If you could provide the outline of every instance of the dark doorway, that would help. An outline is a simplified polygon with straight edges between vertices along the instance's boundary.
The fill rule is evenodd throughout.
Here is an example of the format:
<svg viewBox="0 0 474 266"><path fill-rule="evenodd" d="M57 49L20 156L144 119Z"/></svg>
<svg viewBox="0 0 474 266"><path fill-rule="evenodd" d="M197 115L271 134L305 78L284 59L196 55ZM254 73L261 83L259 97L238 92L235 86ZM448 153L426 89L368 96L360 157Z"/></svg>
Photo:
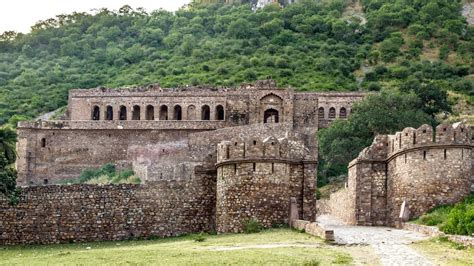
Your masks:
<svg viewBox="0 0 474 266"><path fill-rule="evenodd" d="M127 120L127 108L124 106L120 106L119 113L119 120Z"/></svg>
<svg viewBox="0 0 474 266"><path fill-rule="evenodd" d="M133 105L132 116L132 120L140 120L140 106L136 105L134 107Z"/></svg>
<svg viewBox="0 0 474 266"><path fill-rule="evenodd" d="M100 108L98 106L94 106L92 112L92 120L99 120L100 118Z"/></svg>
<svg viewBox="0 0 474 266"><path fill-rule="evenodd" d="M224 120L225 117L224 108L222 105L217 105L216 108L216 120Z"/></svg>
<svg viewBox="0 0 474 266"><path fill-rule="evenodd" d="M154 107L152 105L148 105L146 108L146 120L154 120Z"/></svg>
<svg viewBox="0 0 474 266"><path fill-rule="evenodd" d="M113 120L113 107L111 106L107 106L106 108L106 112L105 116L106 120Z"/></svg>
<svg viewBox="0 0 474 266"><path fill-rule="evenodd" d="M201 120L210 120L210 107L208 105L204 105L203 107L202 105L201 114Z"/></svg>
<svg viewBox="0 0 474 266"><path fill-rule="evenodd" d="M168 107L166 105L162 105L160 108L160 112L159 117L160 120L168 120Z"/></svg>
<svg viewBox="0 0 474 266"><path fill-rule="evenodd" d="M174 108L174 120L182 120L182 109L180 105L176 105Z"/></svg>
<svg viewBox="0 0 474 266"><path fill-rule="evenodd" d="M273 109L269 109L264 112L264 123L279 123L279 112L277 110Z"/></svg>

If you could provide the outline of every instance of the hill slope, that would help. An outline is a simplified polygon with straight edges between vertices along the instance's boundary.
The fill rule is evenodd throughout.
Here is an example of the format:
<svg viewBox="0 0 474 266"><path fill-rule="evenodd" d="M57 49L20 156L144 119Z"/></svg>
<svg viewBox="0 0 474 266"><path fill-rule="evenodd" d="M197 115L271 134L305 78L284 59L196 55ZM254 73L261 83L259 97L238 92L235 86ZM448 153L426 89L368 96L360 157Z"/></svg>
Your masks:
<svg viewBox="0 0 474 266"><path fill-rule="evenodd" d="M362 0L360 3L368 23L363 23L355 16L347 16L346 8L350 1L338 0L321 2L308 0L282 8L272 5L254 12L249 5L231 5L219 4L197 5L172 13L161 10L149 14L126 6L117 11L101 10L95 14L76 13L57 17L34 25L31 33L26 35L7 32L0 36L0 124L19 119L15 115L30 117L55 109L66 104L68 90L72 88L87 88L101 85L112 87L142 85L158 82L164 87L194 84L233 85L269 77L276 79L281 86L293 86L302 90L346 90L391 88L433 85L470 95L472 100L474 89L469 77L474 52L473 31L461 15L461 4L454 1L435 0L399 1Z"/></svg>

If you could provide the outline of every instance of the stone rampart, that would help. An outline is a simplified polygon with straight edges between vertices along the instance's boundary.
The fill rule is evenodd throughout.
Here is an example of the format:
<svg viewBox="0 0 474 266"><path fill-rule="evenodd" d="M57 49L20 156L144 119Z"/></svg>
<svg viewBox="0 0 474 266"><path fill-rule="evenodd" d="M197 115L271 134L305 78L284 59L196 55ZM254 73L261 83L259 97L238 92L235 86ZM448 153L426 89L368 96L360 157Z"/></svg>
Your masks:
<svg viewBox="0 0 474 266"><path fill-rule="evenodd" d="M361 152L357 158L349 164L348 191L352 198L353 210L348 218L344 212L341 217L350 224L352 220L359 225L399 225L399 216L402 203L405 202L409 210L409 218L417 217L439 205L455 203L469 194L474 183L473 174L473 150L471 129L463 123L441 124L435 130L426 124L417 129L407 128L393 135L381 135L376 137L372 145ZM327 205L337 205L341 195L335 194ZM331 209L334 215L341 216L338 210Z"/></svg>
<svg viewBox="0 0 474 266"><path fill-rule="evenodd" d="M238 138L231 139L220 143L217 149L217 202L216 223L218 232L242 232L245 222L255 219L266 228L276 224L289 224L290 198L295 197L298 204L299 216L314 221L315 209L315 202L314 198L316 161L305 161L305 146L301 141L285 138L278 139L271 135L264 139L252 137L242 139Z"/></svg>
<svg viewBox="0 0 474 266"><path fill-rule="evenodd" d="M20 203L15 207L11 207L5 198L0 198L0 245L23 244L43 244L76 242L80 241L119 240L138 238L156 237L166 237L189 233L214 230L215 190L215 181L207 178L201 178L191 181L162 181L146 185L106 185L102 186L92 185L44 186L23 188Z"/></svg>

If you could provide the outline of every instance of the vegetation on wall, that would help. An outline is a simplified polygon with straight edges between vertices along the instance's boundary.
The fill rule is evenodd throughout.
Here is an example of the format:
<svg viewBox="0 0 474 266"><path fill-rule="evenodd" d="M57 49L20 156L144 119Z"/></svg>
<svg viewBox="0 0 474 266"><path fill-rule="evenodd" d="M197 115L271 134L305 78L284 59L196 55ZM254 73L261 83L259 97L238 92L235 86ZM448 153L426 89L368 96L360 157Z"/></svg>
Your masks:
<svg viewBox="0 0 474 266"><path fill-rule="evenodd" d="M93 169L91 168L83 170L78 178L67 180L61 181L60 184L120 184L124 183L133 184L140 184L141 182L140 178L134 176L134 171L130 170L117 171L115 165L110 163L104 165L97 169Z"/></svg>
<svg viewBox="0 0 474 266"><path fill-rule="evenodd" d="M18 201L19 190L16 187L16 180L17 174L13 166L16 159L15 145L16 139L16 133L11 129L7 127L0 127L0 193L9 198L11 203L14 204Z"/></svg>

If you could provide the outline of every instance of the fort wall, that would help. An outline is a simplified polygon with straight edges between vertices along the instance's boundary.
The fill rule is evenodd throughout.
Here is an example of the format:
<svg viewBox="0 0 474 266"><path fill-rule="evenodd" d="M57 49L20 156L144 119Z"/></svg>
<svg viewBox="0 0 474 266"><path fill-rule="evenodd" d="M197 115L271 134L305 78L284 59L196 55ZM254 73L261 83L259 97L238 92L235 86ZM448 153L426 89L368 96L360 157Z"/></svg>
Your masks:
<svg viewBox="0 0 474 266"><path fill-rule="evenodd" d="M309 220L315 220L315 199L314 195L316 180L316 161L311 161L307 156L303 142L288 138L278 138L271 136L264 139L254 137L246 138L236 138L219 143L217 150L218 157L217 166L217 199L216 222L218 232L242 232L245 223L253 218L266 228L276 224L289 224L290 198L294 197L297 201L299 216Z"/></svg>
<svg viewBox="0 0 474 266"><path fill-rule="evenodd" d="M11 207L5 198L0 198L0 245L25 244L44 244L107 240L118 240L154 237L166 237L203 231L208 232L214 230L215 194L215 180L205 175L191 181L187 180L160 181L145 185L107 185L101 186L91 185L47 186L28 187L23 189L20 202L16 207Z"/></svg>
<svg viewBox="0 0 474 266"><path fill-rule="evenodd" d="M403 202L408 206L409 218L416 218L434 207L445 204L451 204L457 202L469 194L474 183L473 176L473 150L471 129L462 123L439 125L435 130L428 125L424 125L417 129L407 128L393 135L378 135L371 146L363 150L355 160L349 164L348 189L332 195L330 201L326 205L331 206L337 204L337 196L345 195L341 198L347 198L347 193L354 199L351 203L354 207L350 217L331 208L331 213L352 224L363 225L388 225L395 226L399 224L401 207Z"/></svg>

